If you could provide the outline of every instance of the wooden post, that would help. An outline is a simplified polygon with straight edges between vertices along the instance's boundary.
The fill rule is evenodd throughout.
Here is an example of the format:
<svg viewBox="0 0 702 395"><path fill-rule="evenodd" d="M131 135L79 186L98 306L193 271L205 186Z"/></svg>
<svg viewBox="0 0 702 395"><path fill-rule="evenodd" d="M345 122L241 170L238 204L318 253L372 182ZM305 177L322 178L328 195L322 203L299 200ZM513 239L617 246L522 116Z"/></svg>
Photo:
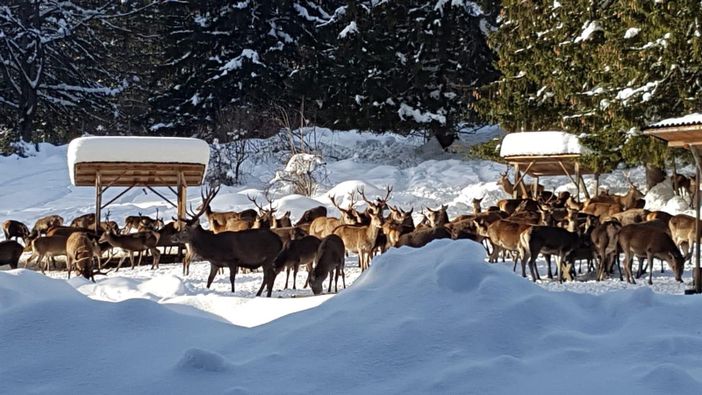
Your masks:
<svg viewBox="0 0 702 395"><path fill-rule="evenodd" d="M574 164L575 175L576 191L577 191L576 196L577 201L580 202L580 196L581 188L580 184L581 180L580 171L580 166L577 160Z"/></svg>
<svg viewBox="0 0 702 395"><path fill-rule="evenodd" d="M95 208L95 232L97 236L100 228L101 218L102 192L102 187L100 171L96 171L95 186L96 195L95 202L96 207Z"/></svg>
<svg viewBox="0 0 702 395"><path fill-rule="evenodd" d="M699 224L700 220L700 201L699 184L696 183L695 198L695 214L696 212L695 231L696 237L695 241L696 245L695 252L695 267L693 270L693 278L694 290L696 294L702 293L702 271L700 271L700 259L701 255L700 248L700 228ZM691 150L696 164L696 180L700 180L700 173L701 161L699 152L697 148L691 146Z"/></svg>
<svg viewBox="0 0 702 395"><path fill-rule="evenodd" d="M177 207L178 229L182 229L184 223L180 220L186 218L186 213L187 191L187 187L186 183L185 178L182 172L179 172L178 176L177 195Z"/></svg>
<svg viewBox="0 0 702 395"><path fill-rule="evenodd" d="M600 182L599 177L600 179L600 175L599 173L595 173L594 175L595 183L595 188L593 196L599 196L599 186Z"/></svg>
<svg viewBox="0 0 702 395"><path fill-rule="evenodd" d="M536 175L534 179L532 196L535 200L538 197L538 193L539 177L537 176Z"/></svg>
<svg viewBox="0 0 702 395"><path fill-rule="evenodd" d="M518 163L515 163L514 165L515 177L513 194L512 198L519 198L522 196L517 196L519 190L519 186L518 184L521 180L521 176L519 171L520 167Z"/></svg>

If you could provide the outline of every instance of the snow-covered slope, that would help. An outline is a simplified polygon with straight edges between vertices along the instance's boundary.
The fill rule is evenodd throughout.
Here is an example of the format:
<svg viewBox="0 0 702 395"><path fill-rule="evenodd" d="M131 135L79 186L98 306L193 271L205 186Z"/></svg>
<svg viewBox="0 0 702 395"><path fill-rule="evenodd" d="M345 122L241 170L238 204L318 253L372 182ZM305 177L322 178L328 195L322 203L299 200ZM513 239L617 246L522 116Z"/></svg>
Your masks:
<svg viewBox="0 0 702 395"><path fill-rule="evenodd" d="M0 353L4 361L0 368L0 393L227 393L231 394L318 393L476 393L485 394L544 393L590 394L595 393L694 394L701 388L702 344L698 333L702 320L698 314L702 298L656 295L648 288L599 296L547 292L498 265L485 265L483 247L469 241L443 241L437 241L421 250L398 249L380 257L366 274L350 289L314 308L253 328L241 328L201 316L184 315L144 299L111 304L88 299L65 283L23 270L0 273Z"/></svg>

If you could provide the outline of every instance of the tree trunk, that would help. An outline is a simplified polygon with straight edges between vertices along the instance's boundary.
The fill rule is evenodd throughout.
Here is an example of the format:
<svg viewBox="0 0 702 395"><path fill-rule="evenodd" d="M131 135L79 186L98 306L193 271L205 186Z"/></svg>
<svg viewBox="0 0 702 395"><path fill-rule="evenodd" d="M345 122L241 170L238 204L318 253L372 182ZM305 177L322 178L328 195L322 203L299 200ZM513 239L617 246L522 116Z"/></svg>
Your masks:
<svg viewBox="0 0 702 395"><path fill-rule="evenodd" d="M664 181L666 177L665 171L661 168L657 166L650 164L646 164L645 168L646 172L646 180L647 188L649 189L653 187L659 183Z"/></svg>

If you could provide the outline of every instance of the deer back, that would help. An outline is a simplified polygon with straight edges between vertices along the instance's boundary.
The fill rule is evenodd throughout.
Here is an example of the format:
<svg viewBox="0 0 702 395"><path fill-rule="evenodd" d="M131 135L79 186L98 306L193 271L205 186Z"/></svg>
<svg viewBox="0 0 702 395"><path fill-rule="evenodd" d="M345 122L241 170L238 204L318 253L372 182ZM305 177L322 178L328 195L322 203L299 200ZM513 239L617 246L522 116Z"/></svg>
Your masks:
<svg viewBox="0 0 702 395"><path fill-rule="evenodd" d="M327 208L324 206L318 206L304 212L302 216L295 224L296 227L302 224L311 224L314 219L321 217L327 217Z"/></svg>
<svg viewBox="0 0 702 395"><path fill-rule="evenodd" d="M5 265L9 265L12 269L16 269L24 248L21 244L13 240L5 240L0 242L0 266Z"/></svg>

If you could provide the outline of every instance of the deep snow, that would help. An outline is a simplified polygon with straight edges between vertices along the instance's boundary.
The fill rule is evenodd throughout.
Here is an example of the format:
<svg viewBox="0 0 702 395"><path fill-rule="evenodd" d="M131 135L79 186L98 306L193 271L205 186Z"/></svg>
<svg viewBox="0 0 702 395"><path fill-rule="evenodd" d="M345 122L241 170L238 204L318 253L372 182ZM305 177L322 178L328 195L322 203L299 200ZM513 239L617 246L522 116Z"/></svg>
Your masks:
<svg viewBox="0 0 702 395"><path fill-rule="evenodd" d="M701 317L695 311L699 310L702 298L657 295L647 288L597 296L546 291L515 276L502 265L485 265L483 248L472 242L439 240L420 250L398 249L378 258L354 286L316 307L250 329L234 326L203 317L181 314L147 300L133 299L120 303L106 303L87 298L67 284L24 269L0 273L0 353L5 361L0 368L0 393L283 393L505 393L581 394L606 393L698 394L702 361Z"/></svg>

